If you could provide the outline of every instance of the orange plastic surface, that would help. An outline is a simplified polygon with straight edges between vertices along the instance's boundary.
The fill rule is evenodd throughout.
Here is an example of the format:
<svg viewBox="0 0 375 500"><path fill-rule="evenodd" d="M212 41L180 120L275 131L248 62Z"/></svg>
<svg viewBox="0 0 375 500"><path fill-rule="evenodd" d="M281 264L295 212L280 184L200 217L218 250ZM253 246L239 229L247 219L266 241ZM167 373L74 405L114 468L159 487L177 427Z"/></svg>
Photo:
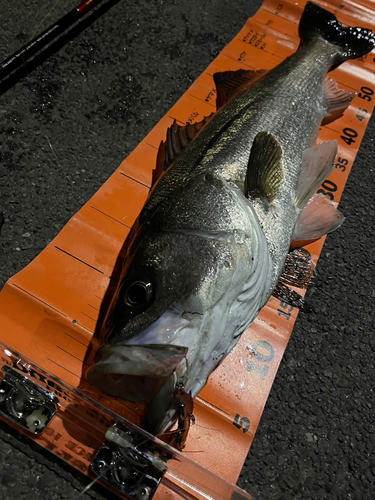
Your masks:
<svg viewBox="0 0 375 500"><path fill-rule="evenodd" d="M93 335L101 302L109 284L112 271L120 249L148 194L159 145L174 119L183 124L200 120L215 110L216 94L212 77L215 72L241 69L271 69L295 51L299 44L297 26L306 1L290 1L266 0L258 12L214 61L85 206L74 216L60 233L36 259L7 283L0 295L0 341L28 357L48 372L60 378L132 422L140 424L144 410L141 406L114 399L100 393L84 381L84 374L99 346ZM236 482L252 441L271 387L293 327L298 311L272 297L267 305L231 353L213 374L195 402L196 425L192 426L185 450L190 457L229 481ZM324 188L338 203L375 103L374 52L357 60L346 62L330 74L341 87L359 93L341 118L321 129L318 142L335 139L339 142L338 158L344 159L345 171L338 165ZM375 10L371 1L344 2L338 1L317 1L319 5L335 13L342 23L375 29ZM306 247L314 263L318 260L324 239ZM157 498L174 498L164 493L158 493ZM46 447L46 437L37 440ZM90 463L87 456L81 463ZM343 139L355 136L353 141ZM80 443L75 435L73 441Z"/></svg>

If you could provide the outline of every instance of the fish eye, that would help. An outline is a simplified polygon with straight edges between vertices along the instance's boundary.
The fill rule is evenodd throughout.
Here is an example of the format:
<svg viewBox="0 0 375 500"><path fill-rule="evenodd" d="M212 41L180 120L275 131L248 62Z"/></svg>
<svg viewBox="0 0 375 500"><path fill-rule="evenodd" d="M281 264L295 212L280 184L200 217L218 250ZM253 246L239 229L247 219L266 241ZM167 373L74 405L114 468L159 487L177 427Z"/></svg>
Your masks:
<svg viewBox="0 0 375 500"><path fill-rule="evenodd" d="M150 282L138 280L133 282L129 284L125 292L124 299L125 304L130 307L134 308L138 308L147 305L150 301L152 297L152 286Z"/></svg>

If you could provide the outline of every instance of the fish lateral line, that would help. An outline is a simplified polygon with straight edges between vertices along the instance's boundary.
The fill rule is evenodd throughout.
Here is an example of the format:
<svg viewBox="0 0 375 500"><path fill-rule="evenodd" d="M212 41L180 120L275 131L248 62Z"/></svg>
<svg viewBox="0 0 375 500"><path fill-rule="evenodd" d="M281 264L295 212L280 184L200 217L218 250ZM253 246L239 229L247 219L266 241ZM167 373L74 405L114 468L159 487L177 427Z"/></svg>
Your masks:
<svg viewBox="0 0 375 500"><path fill-rule="evenodd" d="M110 314L116 321L101 350L102 354L108 349L107 365L100 360L88 370L94 384L113 396L116 389L122 398L134 381L133 375L147 372L150 363L148 358L124 360L133 373L126 372L118 387L112 377L121 371L119 364L127 353L118 344L124 339L135 344L145 337L154 335L158 342L169 342L160 335L158 320L166 313L165 304L178 304L181 310L172 316L169 312L163 319L170 328L170 337L189 347L183 359L186 367L183 372L176 356L175 363L159 363L170 369L165 377L157 378L143 425L151 434L159 434L177 423L177 433L169 435L176 446L183 446L194 415L178 392L178 381L197 395L221 360L231 352L241 335L256 319L259 312L273 294L283 301L302 309L304 302L302 295L290 287L306 288L313 269L304 248L298 248L306 241L313 241L340 226L343 220L335 205L327 202L323 194L313 194L332 171L338 141L330 141L315 147L318 130L325 113L337 111L349 105L353 95L324 79L327 72L340 63L368 52L375 46L375 35L363 28L344 28L333 14L308 1L299 25L301 43L296 52L271 71L262 73L244 70L213 75L217 83L217 112L199 122L179 126L175 119L159 149L157 168L153 178L153 188L130 234L126 251L129 259L121 276ZM140 317L125 300L117 300L126 280L147 271L156 282L152 306L143 309ZM233 247L175 235L181 234L235 242L235 234L244 237L243 244ZM187 327L182 312L196 310L204 313ZM134 392L145 399L150 388L139 385ZM297 265L287 256L291 249ZM233 259L233 265L225 265L229 256ZM210 231L210 228L224 228L224 231ZM290 274L285 278L284 267Z"/></svg>

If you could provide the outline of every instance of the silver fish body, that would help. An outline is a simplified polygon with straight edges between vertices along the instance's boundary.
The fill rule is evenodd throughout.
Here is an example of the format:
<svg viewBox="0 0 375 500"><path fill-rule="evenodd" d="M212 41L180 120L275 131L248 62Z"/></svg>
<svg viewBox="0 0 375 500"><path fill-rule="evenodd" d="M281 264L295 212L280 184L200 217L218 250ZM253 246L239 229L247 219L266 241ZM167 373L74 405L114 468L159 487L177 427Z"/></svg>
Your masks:
<svg viewBox="0 0 375 500"><path fill-rule="evenodd" d="M318 18L319 29L306 28L308 32L299 50L280 65L252 84L244 86L213 116L194 139L180 153L154 187L127 240L127 255L119 284L103 328L103 346L98 353L97 363L90 368L87 375L89 381L109 394L151 404L144 426L153 433L160 433L175 419L177 410L176 387L182 387L195 398L205 384L209 375L231 350L271 296L280 276L302 208L315 190L311 188L321 177L316 172L309 181L300 180L313 164L322 162L325 177L336 152L336 144L323 145L319 150L314 148L320 124L329 111L324 81L327 71L335 64L367 52L374 47L374 36L366 30L349 28L345 31L337 21L335 29L345 34L345 44L340 44L331 33L334 16L312 4L308 4L301 22L302 29ZM328 229L333 229L339 224L332 222Z"/></svg>

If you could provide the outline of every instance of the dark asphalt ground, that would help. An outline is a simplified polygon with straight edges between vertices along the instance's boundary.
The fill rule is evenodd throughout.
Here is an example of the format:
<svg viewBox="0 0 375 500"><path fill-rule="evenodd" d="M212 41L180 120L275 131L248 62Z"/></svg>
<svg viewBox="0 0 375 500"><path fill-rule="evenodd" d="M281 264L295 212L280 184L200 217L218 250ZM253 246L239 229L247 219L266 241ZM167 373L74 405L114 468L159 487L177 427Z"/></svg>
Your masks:
<svg viewBox="0 0 375 500"><path fill-rule="evenodd" d="M20 80L0 96L0 208L6 219L0 240L0 286L35 257L53 238L77 210L88 200L238 31L260 5L260 0L231 0L175 2L141 0L135 4L123 0L86 24L84 31L76 30L56 52L34 69L30 66ZM340 204L347 220L341 229L328 237L307 300L313 312L300 314L273 387L254 441L239 480L239 485L258 499L374 499L375 489L374 316L374 144L375 120L371 121ZM19 500L108 499L114 496L95 486L89 493L79 497L88 480L48 452L35 445L4 424L0 422L0 499ZM74 6L74 1L51 2L47 0L2 0L0 12L0 61Z"/></svg>

